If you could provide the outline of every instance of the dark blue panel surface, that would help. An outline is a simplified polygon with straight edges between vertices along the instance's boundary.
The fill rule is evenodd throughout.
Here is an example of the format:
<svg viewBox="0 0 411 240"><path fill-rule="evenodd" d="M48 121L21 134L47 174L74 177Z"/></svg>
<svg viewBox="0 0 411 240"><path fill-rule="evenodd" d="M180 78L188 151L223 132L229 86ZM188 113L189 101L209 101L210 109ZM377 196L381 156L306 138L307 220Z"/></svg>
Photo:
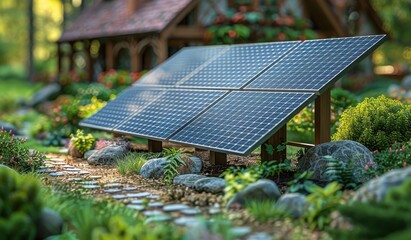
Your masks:
<svg viewBox="0 0 411 240"><path fill-rule="evenodd" d="M155 101L138 113L121 124L114 129L115 132L123 133L155 139L164 140L171 134L181 127L219 98L226 92L222 91L209 91L187 90L169 90Z"/></svg>
<svg viewBox="0 0 411 240"><path fill-rule="evenodd" d="M285 54L301 42L282 42L280 43L257 44L237 45L231 46L229 50L204 67L191 77L179 85L183 86L192 87L221 88L241 88L246 83L251 80Z"/></svg>
<svg viewBox="0 0 411 240"><path fill-rule="evenodd" d="M174 86L178 82L182 80L191 73L198 68L214 57L215 57L227 50L229 48L226 46L210 46L208 47L193 47L185 48L180 51L167 60L163 63L145 75L134 84L135 86L142 85L155 85Z"/></svg>
<svg viewBox="0 0 411 240"><path fill-rule="evenodd" d="M248 154L276 131L313 99L314 93L282 93L237 91L229 94L191 123L173 136L169 140L176 142L189 144L203 148L229 153L240 154Z"/></svg>
<svg viewBox="0 0 411 240"><path fill-rule="evenodd" d="M344 38L313 40L305 41L269 69L263 74L247 86L246 89L261 89L305 91L313 91L320 92L327 86L335 82L343 73L346 69L367 55L374 49L382 43L386 35L369 36Z"/></svg>
<svg viewBox="0 0 411 240"><path fill-rule="evenodd" d="M90 117L81 121L80 125L83 126L106 130L110 130L118 124L119 124L127 118L139 111L164 93L164 90L157 89L144 89L133 87L127 89L117 96L115 100L109 102L100 110L96 113Z"/></svg>

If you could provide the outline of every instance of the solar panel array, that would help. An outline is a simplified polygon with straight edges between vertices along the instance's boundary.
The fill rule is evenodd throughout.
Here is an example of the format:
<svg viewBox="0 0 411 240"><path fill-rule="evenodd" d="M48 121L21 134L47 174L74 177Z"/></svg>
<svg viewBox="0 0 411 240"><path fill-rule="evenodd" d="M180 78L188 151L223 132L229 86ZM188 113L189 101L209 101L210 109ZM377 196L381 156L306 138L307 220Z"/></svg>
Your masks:
<svg viewBox="0 0 411 240"><path fill-rule="evenodd" d="M265 141L319 94L327 89L350 67L365 57L383 42L385 35L302 41L224 46L196 47L185 48L154 69L91 117L82 121L79 125L152 139L186 144L219 152L247 155L256 147Z"/></svg>

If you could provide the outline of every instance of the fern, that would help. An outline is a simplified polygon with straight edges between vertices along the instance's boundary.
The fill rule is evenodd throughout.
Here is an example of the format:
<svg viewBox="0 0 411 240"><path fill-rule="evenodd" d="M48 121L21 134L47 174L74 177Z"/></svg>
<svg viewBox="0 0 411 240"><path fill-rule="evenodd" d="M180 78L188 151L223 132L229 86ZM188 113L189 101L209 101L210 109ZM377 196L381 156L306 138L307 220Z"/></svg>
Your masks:
<svg viewBox="0 0 411 240"><path fill-rule="evenodd" d="M185 161L181 158L181 155L184 154L182 151L174 148L167 148L169 149L165 149L166 161L166 163L164 167L163 180L165 184L170 185L172 182L175 176L179 174L178 169L181 166L186 166L186 165Z"/></svg>
<svg viewBox="0 0 411 240"><path fill-rule="evenodd" d="M354 159L352 159L346 164L345 164L341 161L330 156L324 156L327 161L326 168L326 172L324 172L328 175L330 183L331 182L336 181L341 184L344 188L349 189L357 189L360 184L356 182L353 175L354 171Z"/></svg>

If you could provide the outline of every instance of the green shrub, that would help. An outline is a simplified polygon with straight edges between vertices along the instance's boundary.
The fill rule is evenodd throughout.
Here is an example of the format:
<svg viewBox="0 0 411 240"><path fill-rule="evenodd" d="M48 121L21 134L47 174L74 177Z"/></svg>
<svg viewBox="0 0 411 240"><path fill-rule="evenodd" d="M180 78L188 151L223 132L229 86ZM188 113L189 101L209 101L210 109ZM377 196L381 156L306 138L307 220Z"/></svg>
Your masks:
<svg viewBox="0 0 411 240"><path fill-rule="evenodd" d="M36 221L40 215L43 205L40 193L40 182L34 177L29 175L23 176L19 175L18 173L6 168L0 168L0 231L2 239L34 239L36 234Z"/></svg>
<svg viewBox="0 0 411 240"><path fill-rule="evenodd" d="M43 154L33 150L29 150L26 146L24 146L25 139L19 139L9 132L7 132L0 128L0 163L8 166L20 172L25 172L36 171L39 167L43 165L46 158Z"/></svg>
<svg viewBox="0 0 411 240"><path fill-rule="evenodd" d="M384 95L377 98L367 98L355 107L350 108L343 112L341 119L341 123L337 130L336 134L333 136L333 140L345 140L343 139L353 140L361 143L371 150L381 150L387 148L395 142L405 142L410 140L411 136L411 110L410 106L404 105L400 101L387 98Z"/></svg>
<svg viewBox="0 0 411 240"><path fill-rule="evenodd" d="M345 229L332 230L330 233L334 239L390 239L394 240L401 239L409 239L411 232L411 217L409 213L411 212L411 205L408 203L411 198L411 178L408 178L404 183L397 187L392 188L381 202L369 202L365 203L361 202L356 202L339 208L339 212L352 223L353 228L348 231Z"/></svg>
<svg viewBox="0 0 411 240"><path fill-rule="evenodd" d="M403 168L411 165L411 141L404 143L395 143L388 148L382 151L375 151L373 154L373 158L374 162L370 162L371 165L376 164L376 170L369 168L367 170L371 175L373 170L375 175L381 175L393 169Z"/></svg>
<svg viewBox="0 0 411 240"><path fill-rule="evenodd" d="M78 151L80 155L82 155L89 150L91 150L95 141L94 137L90 134L86 135L85 136L82 130L77 130L76 135L71 134L73 135L69 136L71 137L70 141Z"/></svg>
<svg viewBox="0 0 411 240"><path fill-rule="evenodd" d="M141 168L146 161L148 160L140 156L142 155L138 153L129 153L124 157L125 158L118 161L117 162L117 168L120 174L122 175L126 175L131 174L129 175L135 174L139 174L141 169Z"/></svg>

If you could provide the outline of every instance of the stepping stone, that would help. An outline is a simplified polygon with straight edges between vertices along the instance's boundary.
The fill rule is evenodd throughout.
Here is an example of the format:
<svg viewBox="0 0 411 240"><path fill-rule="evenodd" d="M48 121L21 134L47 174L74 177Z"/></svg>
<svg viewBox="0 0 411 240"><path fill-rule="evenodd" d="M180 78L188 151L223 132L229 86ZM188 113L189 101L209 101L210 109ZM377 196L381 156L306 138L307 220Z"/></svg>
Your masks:
<svg viewBox="0 0 411 240"><path fill-rule="evenodd" d="M251 228L246 226L241 226L237 227L233 227L229 229L229 231L232 235L240 237L248 234L251 233Z"/></svg>
<svg viewBox="0 0 411 240"><path fill-rule="evenodd" d="M182 217L175 219L174 222L176 225L187 226L191 226L197 223L198 219L197 219L194 217Z"/></svg>
<svg viewBox="0 0 411 240"><path fill-rule="evenodd" d="M59 153L68 154L69 150L68 148L61 148L59 151Z"/></svg>
<svg viewBox="0 0 411 240"><path fill-rule="evenodd" d="M116 183L107 183L109 184L105 184L103 187L107 188L118 187L122 187L123 185L124 184Z"/></svg>
<svg viewBox="0 0 411 240"><path fill-rule="evenodd" d="M103 191L106 193L111 193L109 194L117 193L123 191L120 189L107 189Z"/></svg>
<svg viewBox="0 0 411 240"><path fill-rule="evenodd" d="M60 158L51 158L47 160L50 160L48 161L59 162L65 162L65 160Z"/></svg>
<svg viewBox="0 0 411 240"><path fill-rule="evenodd" d="M112 199L113 198L117 200L129 198L125 195L119 194L117 195L112 195Z"/></svg>
<svg viewBox="0 0 411 240"><path fill-rule="evenodd" d="M138 211L143 211L145 208L145 206L141 205L140 205L131 204L127 205L127 207Z"/></svg>
<svg viewBox="0 0 411 240"><path fill-rule="evenodd" d="M147 197L148 199L157 200L161 197L157 195L151 195Z"/></svg>
<svg viewBox="0 0 411 240"><path fill-rule="evenodd" d="M83 178L68 178L67 181L72 182L78 182L83 180Z"/></svg>
<svg viewBox="0 0 411 240"><path fill-rule="evenodd" d="M162 207L165 205L161 202L150 202L149 204L148 202L148 207L156 208L157 207Z"/></svg>
<svg viewBox="0 0 411 240"><path fill-rule="evenodd" d="M271 240L273 239L272 236L271 236L265 232L258 232L254 233L250 235L245 239L247 240Z"/></svg>
<svg viewBox="0 0 411 240"><path fill-rule="evenodd" d="M64 173L60 172L55 172L48 174L53 177L60 177L66 175Z"/></svg>
<svg viewBox="0 0 411 240"><path fill-rule="evenodd" d="M85 171L79 171L78 174L83 175L88 174L91 172Z"/></svg>
<svg viewBox="0 0 411 240"><path fill-rule="evenodd" d="M164 222L169 221L173 219L171 216L164 214L160 214L162 215L157 215L151 216L146 218L145 222L147 223L154 222Z"/></svg>
<svg viewBox="0 0 411 240"><path fill-rule="evenodd" d="M86 181L81 183L84 185L98 185L98 182L96 181Z"/></svg>
<svg viewBox="0 0 411 240"><path fill-rule="evenodd" d="M89 176L88 178L94 180L99 179L102 177L97 175L91 175L93 176Z"/></svg>
<svg viewBox="0 0 411 240"><path fill-rule="evenodd" d="M186 215L197 215L201 213L202 213L200 209L197 209L193 208L191 209L185 209L181 210L181 214L182 213Z"/></svg>
<svg viewBox="0 0 411 240"><path fill-rule="evenodd" d="M75 168L65 168L64 171L73 172L77 172L81 171L81 169Z"/></svg>
<svg viewBox="0 0 411 240"><path fill-rule="evenodd" d="M131 204L139 205L142 204L148 200L140 199L136 199L138 200L131 200Z"/></svg>
<svg viewBox="0 0 411 240"><path fill-rule="evenodd" d="M163 211L168 212L177 211L181 211L181 210L189 208L189 206L182 204L170 204L172 205L167 205L163 207Z"/></svg>
<svg viewBox="0 0 411 240"><path fill-rule="evenodd" d="M144 211L143 214L145 216L154 216L163 215L165 214L161 211L157 210L152 210L150 211Z"/></svg>
<svg viewBox="0 0 411 240"><path fill-rule="evenodd" d="M137 190L137 187L124 187L123 190L126 191L132 191Z"/></svg>
<svg viewBox="0 0 411 240"><path fill-rule="evenodd" d="M209 214L214 215L218 214L222 212L221 209L217 208L213 208L209 209Z"/></svg>
<svg viewBox="0 0 411 240"><path fill-rule="evenodd" d="M66 165L61 166L64 168L75 168L73 166L65 164Z"/></svg>
<svg viewBox="0 0 411 240"><path fill-rule="evenodd" d="M139 198L146 197L152 194L148 192L140 192L138 193L131 193L127 194L128 197L133 198Z"/></svg>
<svg viewBox="0 0 411 240"><path fill-rule="evenodd" d="M40 174L45 173L55 173L56 171L57 170L45 169L41 169L36 172Z"/></svg>
<svg viewBox="0 0 411 240"><path fill-rule="evenodd" d="M97 185L96 185L83 185L82 187L85 189L97 189L101 187Z"/></svg>
<svg viewBox="0 0 411 240"><path fill-rule="evenodd" d="M60 166L66 165L65 162L52 162L51 164L55 165Z"/></svg>

